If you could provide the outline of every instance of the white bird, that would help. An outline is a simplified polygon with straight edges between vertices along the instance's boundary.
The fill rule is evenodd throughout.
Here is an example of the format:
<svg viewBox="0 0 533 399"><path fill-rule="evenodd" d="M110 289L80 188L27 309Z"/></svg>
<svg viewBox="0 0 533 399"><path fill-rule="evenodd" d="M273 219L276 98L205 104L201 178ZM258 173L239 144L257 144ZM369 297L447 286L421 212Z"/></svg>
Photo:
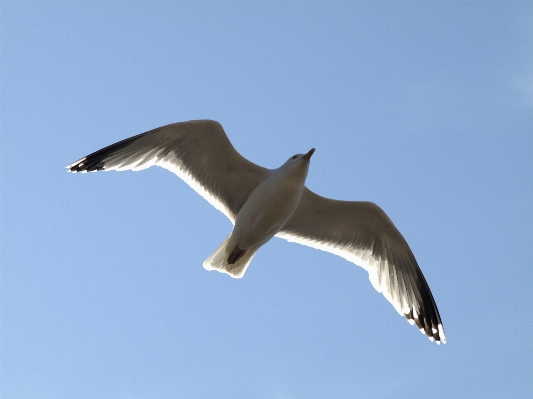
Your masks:
<svg viewBox="0 0 533 399"><path fill-rule="evenodd" d="M313 150L292 156L278 169L266 169L247 160L236 151L218 121L200 120L170 124L118 142L93 153L67 166L70 172L142 170L154 165L160 166L176 174L214 206L226 215L234 225L233 231L204 263L204 268L226 273L235 278L241 278L259 248L275 236L338 255L365 269L374 288L383 294L400 315L404 316L432 340L445 343L446 339L439 312L429 287L406 241L382 209L373 203L334 200L319 196L304 186Z"/></svg>

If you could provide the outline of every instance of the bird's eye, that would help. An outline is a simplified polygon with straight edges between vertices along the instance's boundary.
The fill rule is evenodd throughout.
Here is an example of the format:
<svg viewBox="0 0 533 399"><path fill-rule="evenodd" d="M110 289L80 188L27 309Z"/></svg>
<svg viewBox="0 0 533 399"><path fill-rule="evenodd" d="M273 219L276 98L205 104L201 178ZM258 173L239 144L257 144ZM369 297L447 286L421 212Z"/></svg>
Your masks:
<svg viewBox="0 0 533 399"><path fill-rule="evenodd" d="M290 158L292 159L296 159L297 157L297 155L295 155Z"/></svg>

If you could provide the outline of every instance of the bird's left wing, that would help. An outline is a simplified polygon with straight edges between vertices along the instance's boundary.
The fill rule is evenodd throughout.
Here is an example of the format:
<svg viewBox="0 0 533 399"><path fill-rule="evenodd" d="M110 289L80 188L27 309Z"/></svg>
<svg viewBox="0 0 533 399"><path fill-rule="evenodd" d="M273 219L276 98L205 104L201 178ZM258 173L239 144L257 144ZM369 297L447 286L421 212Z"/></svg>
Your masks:
<svg viewBox="0 0 533 399"><path fill-rule="evenodd" d="M70 172L82 172L118 170L142 170L154 165L160 166L174 173L181 178L215 207L222 212L234 223L236 216L252 190L269 174L269 170L247 160L236 151L218 122L207 120L199 120L170 124L118 142L93 153L67 166Z"/></svg>
<svg viewBox="0 0 533 399"><path fill-rule="evenodd" d="M277 236L287 240L336 254L364 268L369 274L369 279L376 290L382 293L400 314L406 317L411 324L416 323L420 330L437 343L446 342L445 334L437 307L429 287L406 241L382 209L373 203L365 202L340 201L321 197L305 187L299 206Z"/></svg>

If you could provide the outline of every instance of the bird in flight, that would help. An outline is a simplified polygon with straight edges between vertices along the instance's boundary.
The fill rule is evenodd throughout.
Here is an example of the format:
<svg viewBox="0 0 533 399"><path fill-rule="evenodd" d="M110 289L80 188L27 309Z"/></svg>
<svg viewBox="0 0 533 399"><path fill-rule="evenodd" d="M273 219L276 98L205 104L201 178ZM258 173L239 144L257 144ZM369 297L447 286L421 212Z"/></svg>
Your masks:
<svg viewBox="0 0 533 399"><path fill-rule="evenodd" d="M305 184L313 149L306 153L293 155L277 169L267 169L248 161L236 151L219 123L211 120L197 120L166 125L121 141L94 152L67 166L70 172L141 170L156 165L175 173L215 207L227 216L234 225L232 232L203 264L205 269L218 271L240 279L259 248L275 236L335 254L365 269L374 288L383 294L400 315L416 326L433 341L446 343L446 339L440 315L431 291L406 241L383 210L374 203L368 202L332 200L316 194L308 189Z"/></svg>

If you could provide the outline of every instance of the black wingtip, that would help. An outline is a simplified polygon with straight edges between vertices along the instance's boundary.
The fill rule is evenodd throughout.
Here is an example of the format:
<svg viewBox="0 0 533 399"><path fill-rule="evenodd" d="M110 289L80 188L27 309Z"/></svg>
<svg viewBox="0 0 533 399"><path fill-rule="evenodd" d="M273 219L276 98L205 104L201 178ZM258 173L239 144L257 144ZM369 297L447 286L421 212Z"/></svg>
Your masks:
<svg viewBox="0 0 533 399"><path fill-rule="evenodd" d="M106 161L112 156L122 149L126 147L147 133L159 131L162 128L157 128L149 132L143 133L120 141L110 145L90 154L67 166L70 172L74 173L81 172L88 172L101 171L106 169Z"/></svg>
<svg viewBox="0 0 533 399"><path fill-rule="evenodd" d="M420 331L427 336L430 340L434 341L438 344L442 343L445 344L446 340L443 327L439 320L438 324L433 323L429 320L425 319L421 314L417 317L414 317L412 308L409 313L404 314L408 322L417 326Z"/></svg>
<svg viewBox="0 0 533 399"><path fill-rule="evenodd" d="M68 171L73 173L77 173L82 172L80 173L88 172L104 170L105 168L104 162L100 159L95 159L94 157L91 161L90 157L85 157L67 166Z"/></svg>

